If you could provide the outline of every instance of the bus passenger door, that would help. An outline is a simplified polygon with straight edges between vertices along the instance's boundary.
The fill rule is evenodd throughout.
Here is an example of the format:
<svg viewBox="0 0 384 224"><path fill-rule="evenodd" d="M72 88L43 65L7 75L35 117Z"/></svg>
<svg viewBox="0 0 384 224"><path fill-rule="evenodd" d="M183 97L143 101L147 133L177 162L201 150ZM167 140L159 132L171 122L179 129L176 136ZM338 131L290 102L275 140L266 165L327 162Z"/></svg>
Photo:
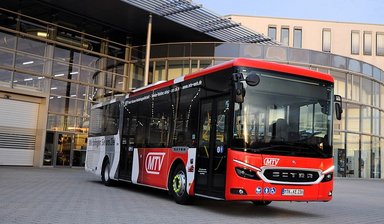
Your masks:
<svg viewBox="0 0 384 224"><path fill-rule="evenodd" d="M119 179L128 180L126 181L131 181L132 175L133 153L133 138L130 138L129 134L129 130L132 126L135 121L134 119L129 117L127 112L128 111L124 110L123 120L123 124L121 140L120 160L119 165Z"/></svg>
<svg viewBox="0 0 384 224"><path fill-rule="evenodd" d="M220 96L222 97L211 98L201 101L200 109L199 130L199 143L197 153L196 178L195 193L220 198L224 198L225 188L226 162L229 115L229 96Z"/></svg>

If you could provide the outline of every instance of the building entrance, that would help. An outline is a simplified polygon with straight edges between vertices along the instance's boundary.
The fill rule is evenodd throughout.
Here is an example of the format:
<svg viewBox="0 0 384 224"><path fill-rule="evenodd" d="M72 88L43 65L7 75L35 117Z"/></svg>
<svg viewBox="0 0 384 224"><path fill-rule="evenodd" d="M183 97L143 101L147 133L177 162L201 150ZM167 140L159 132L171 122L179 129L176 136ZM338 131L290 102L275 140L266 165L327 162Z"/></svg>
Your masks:
<svg viewBox="0 0 384 224"><path fill-rule="evenodd" d="M86 134L81 134L62 132L57 132L47 131L43 165L49 166L62 167L83 167L85 163L86 143Z"/></svg>

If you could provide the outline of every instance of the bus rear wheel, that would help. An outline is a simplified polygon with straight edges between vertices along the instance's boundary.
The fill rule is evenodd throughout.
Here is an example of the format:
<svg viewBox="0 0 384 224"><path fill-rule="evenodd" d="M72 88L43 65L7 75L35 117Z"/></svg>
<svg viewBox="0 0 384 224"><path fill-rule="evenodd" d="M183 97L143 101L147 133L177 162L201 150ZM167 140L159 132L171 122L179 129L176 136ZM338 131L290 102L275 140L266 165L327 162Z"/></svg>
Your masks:
<svg viewBox="0 0 384 224"><path fill-rule="evenodd" d="M270 204L271 204L272 201L267 201L261 200L259 201L252 201L253 204L259 206L266 206Z"/></svg>
<svg viewBox="0 0 384 224"><path fill-rule="evenodd" d="M184 164L178 164L175 169L174 169L170 178L169 190L175 201L179 204L189 204L192 202L192 198L188 195L187 188L187 177L185 169L183 165Z"/></svg>
<svg viewBox="0 0 384 224"><path fill-rule="evenodd" d="M104 163L101 173L101 177L102 183L106 186L111 186L113 181L110 177L110 165L109 160L106 160Z"/></svg>

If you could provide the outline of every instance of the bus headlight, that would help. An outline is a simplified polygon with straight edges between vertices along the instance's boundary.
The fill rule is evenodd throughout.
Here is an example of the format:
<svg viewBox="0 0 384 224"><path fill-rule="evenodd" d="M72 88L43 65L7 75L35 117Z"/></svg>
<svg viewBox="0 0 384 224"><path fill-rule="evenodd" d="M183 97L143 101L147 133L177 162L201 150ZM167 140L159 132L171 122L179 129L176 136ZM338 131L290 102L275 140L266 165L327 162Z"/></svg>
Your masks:
<svg viewBox="0 0 384 224"><path fill-rule="evenodd" d="M325 174L323 179L322 182L327 182L332 180L333 178L333 172L327 174Z"/></svg>

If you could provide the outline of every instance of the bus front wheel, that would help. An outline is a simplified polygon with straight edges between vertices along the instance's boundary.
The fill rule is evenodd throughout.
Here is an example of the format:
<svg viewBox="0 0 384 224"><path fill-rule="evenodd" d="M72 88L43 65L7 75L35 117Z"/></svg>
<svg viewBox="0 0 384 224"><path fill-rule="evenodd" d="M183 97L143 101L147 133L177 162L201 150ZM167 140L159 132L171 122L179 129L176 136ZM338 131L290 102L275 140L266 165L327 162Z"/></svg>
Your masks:
<svg viewBox="0 0 384 224"><path fill-rule="evenodd" d="M185 167L180 162L173 171L171 176L169 190L174 199L175 199L176 203L181 204L189 204L192 202L192 198L188 195L187 188L187 177L185 169Z"/></svg>

